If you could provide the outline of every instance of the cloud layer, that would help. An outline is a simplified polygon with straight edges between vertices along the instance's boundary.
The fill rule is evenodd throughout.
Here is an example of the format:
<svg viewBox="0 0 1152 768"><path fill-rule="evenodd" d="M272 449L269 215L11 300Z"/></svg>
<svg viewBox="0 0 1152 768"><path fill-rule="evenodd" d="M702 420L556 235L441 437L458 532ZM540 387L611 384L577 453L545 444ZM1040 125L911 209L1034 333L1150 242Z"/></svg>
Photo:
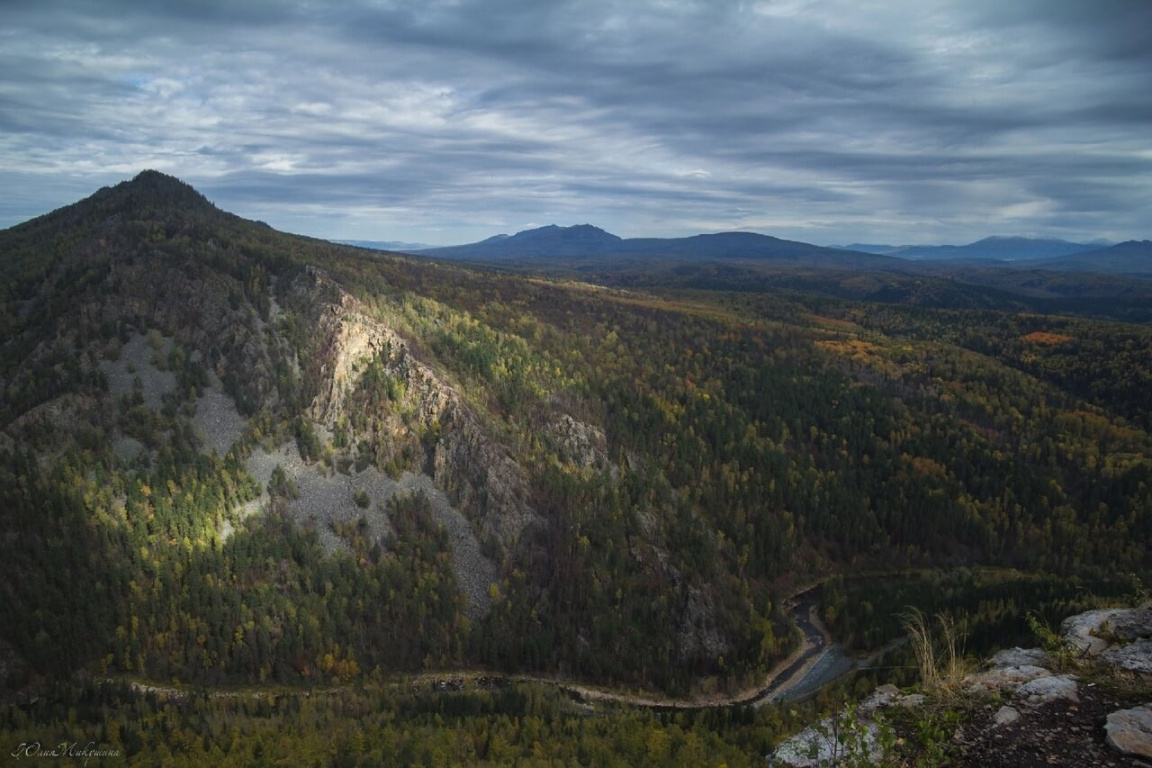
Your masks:
<svg viewBox="0 0 1152 768"><path fill-rule="evenodd" d="M37 215L150 166L194 183L220 206L291 231L330 237L457 243L546 223L591 222L624 236L671 236L744 228L814 242L966 242L989 234L1129 238L1152 236L1152 4L1142 0L911 0L900 2L849 0L637 0L630 2L503 0L400 0L338 4L315 2L38 2L8 2L0 10L0 185L0 227Z"/></svg>

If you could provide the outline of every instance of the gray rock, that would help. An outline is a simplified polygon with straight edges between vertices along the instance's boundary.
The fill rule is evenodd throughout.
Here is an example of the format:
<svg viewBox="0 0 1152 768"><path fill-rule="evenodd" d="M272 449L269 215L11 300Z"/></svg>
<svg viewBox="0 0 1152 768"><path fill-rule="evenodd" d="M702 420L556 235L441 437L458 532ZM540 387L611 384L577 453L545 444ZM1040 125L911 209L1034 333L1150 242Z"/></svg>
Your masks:
<svg viewBox="0 0 1152 768"><path fill-rule="evenodd" d="M859 710L863 712L871 712L878 708L891 706L897 699L902 698L899 689L895 686L890 684L886 684L875 689L869 697L859 704Z"/></svg>
<svg viewBox="0 0 1152 768"><path fill-rule="evenodd" d="M705 590L689 585L687 604L677 630L677 638L680 660L687 661L694 654L702 654L713 658L731 653L731 647L718 625L713 607L716 601L710 590Z"/></svg>
<svg viewBox="0 0 1152 768"><path fill-rule="evenodd" d="M239 413L231 396L226 393L220 380L213 370L208 372L209 384L198 401L193 423L198 434L204 444L204 451L215 450L218 455L225 456L242 433L245 425L245 419Z"/></svg>
<svg viewBox="0 0 1152 768"><path fill-rule="evenodd" d="M870 763L875 763L881 758L881 751L877 741L878 727L872 722L860 722L856 725L859 730L844 740L847 744L838 741L831 718L826 718L817 726L810 726L801 732L779 744L770 757L769 765L793 768L814 768L818 766L837 765L849 754L859 758L863 752Z"/></svg>
<svg viewBox="0 0 1152 768"><path fill-rule="evenodd" d="M281 466L297 485L299 497L288 502L287 509L301 526L315 521L319 542L330 554L348 547L332 530L334 523L354 524L363 517L367 521L370 537L381 541L393 528L384 507L395 494L422 492L429 502L433 519L449 534L453 571L467 598L466 615L474 620L487 614L491 606L490 586L498 581L496 566L481 551L480 543L468 521L428 476L404 473L397 482L372 465L354 476L325 472L321 464L304 464L294 442L287 442L271 454L257 448L247 460L247 468L262 486L266 486L276 466ZM358 490L363 490L371 500L368 508L359 507L355 499Z"/></svg>
<svg viewBox="0 0 1152 768"><path fill-rule="evenodd" d="M1030 665L1004 667L994 668L984 672L970 675L965 678L967 685L966 690L971 693L976 693L994 691L1014 691L1022 685L1037 679L1052 676L1051 671L1042 667Z"/></svg>
<svg viewBox="0 0 1152 768"><path fill-rule="evenodd" d="M869 713L880 708L896 706L903 707L913 707L921 705L925 699L924 694L902 694L896 686L890 684L886 684L875 689L872 694L859 705L858 710L862 713Z"/></svg>
<svg viewBox="0 0 1152 768"><path fill-rule="evenodd" d="M117 400L123 395L132 393L138 379L145 406L154 411L160 411L163 401L163 395L174 390L177 376L171 371L162 371L155 365L155 360L159 355L165 358L173 343L171 338L161 337L160 350L153 349L150 337L136 334L122 348L119 359L115 361L103 360L99 365L108 382L110 395Z"/></svg>
<svg viewBox="0 0 1152 768"><path fill-rule="evenodd" d="M1086 612L1066 619L1061 626L1061 636L1066 643L1081 654L1092 657L1100 655L1111 643L1109 639L1101 636L1103 625L1112 626L1116 619L1126 613L1126 609L1104 609Z"/></svg>
<svg viewBox="0 0 1152 768"><path fill-rule="evenodd" d="M1152 640L1142 638L1125 645L1113 645L1101 654L1099 658L1101 662L1112 666L1131 671L1146 674L1152 674Z"/></svg>
<svg viewBox="0 0 1152 768"><path fill-rule="evenodd" d="M993 723L994 727L1010 724L1018 720L1021 716L1018 710L1009 706L1002 706L993 717Z"/></svg>
<svg viewBox="0 0 1152 768"><path fill-rule="evenodd" d="M1016 691L1016 698L1022 700L1029 706L1038 706L1063 699L1075 702L1079 701L1077 679L1071 675L1062 675L1037 678L1020 686Z"/></svg>
<svg viewBox="0 0 1152 768"><path fill-rule="evenodd" d="M1152 638L1152 603L1147 603L1137 608L1124 611L1110 621L1107 628L1111 635L1121 642L1131 642L1143 638Z"/></svg>
<svg viewBox="0 0 1152 768"><path fill-rule="evenodd" d="M1146 704L1139 707L1115 712L1108 716L1105 727L1107 744L1122 753L1152 760L1152 704Z"/></svg>
<svg viewBox="0 0 1152 768"><path fill-rule="evenodd" d="M1017 647L1016 648L1001 650L990 659L991 668L1021 667L1025 666L1046 667L1048 662L1048 656L1046 652L1039 648L1024 649Z"/></svg>
<svg viewBox="0 0 1152 768"><path fill-rule="evenodd" d="M568 414L564 414L548 425L548 430L556 441L561 460L583 468L606 468L611 466L607 453L607 442L605 434L599 427L576 420Z"/></svg>

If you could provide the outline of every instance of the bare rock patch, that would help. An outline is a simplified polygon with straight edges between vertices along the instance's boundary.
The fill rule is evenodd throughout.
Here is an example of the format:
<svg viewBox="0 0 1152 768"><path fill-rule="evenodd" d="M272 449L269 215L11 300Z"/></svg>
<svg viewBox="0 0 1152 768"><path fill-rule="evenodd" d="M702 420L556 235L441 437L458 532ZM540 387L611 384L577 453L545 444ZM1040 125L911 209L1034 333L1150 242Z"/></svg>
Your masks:
<svg viewBox="0 0 1152 768"><path fill-rule="evenodd" d="M1106 743L1114 749L1122 753L1146 759L1152 759L1152 703L1138 707L1117 711L1107 717L1105 728L1106 734Z"/></svg>

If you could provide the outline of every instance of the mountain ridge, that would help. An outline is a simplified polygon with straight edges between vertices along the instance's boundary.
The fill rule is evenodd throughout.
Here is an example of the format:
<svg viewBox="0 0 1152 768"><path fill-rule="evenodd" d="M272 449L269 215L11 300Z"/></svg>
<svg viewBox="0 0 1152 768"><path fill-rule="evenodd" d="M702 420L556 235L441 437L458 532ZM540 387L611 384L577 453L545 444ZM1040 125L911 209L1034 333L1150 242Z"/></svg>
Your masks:
<svg viewBox="0 0 1152 768"><path fill-rule="evenodd" d="M1099 249L1103 246L1099 241L1082 243L1053 238L1035 238L1019 236L989 236L965 245L898 245L855 243L843 246L843 248L919 261L960 260L1009 262L1053 258Z"/></svg>
<svg viewBox="0 0 1152 768"><path fill-rule="evenodd" d="M1094 272L1124 275L1152 276L1152 240L1130 240L1107 247L1034 262L1032 266L1041 269L1052 269L1074 272Z"/></svg>
<svg viewBox="0 0 1152 768"><path fill-rule="evenodd" d="M510 263L526 260L553 261L562 258L579 259L587 263L610 260L629 259L645 262L656 259L778 262L809 266L866 267L873 269L902 269L901 261L887 256L848 251L778 238L758 233L737 231L701 234L678 238L622 238L592 225L585 224L566 227L552 225L521 231L513 235L498 235L476 243L418 250L413 255L468 261Z"/></svg>

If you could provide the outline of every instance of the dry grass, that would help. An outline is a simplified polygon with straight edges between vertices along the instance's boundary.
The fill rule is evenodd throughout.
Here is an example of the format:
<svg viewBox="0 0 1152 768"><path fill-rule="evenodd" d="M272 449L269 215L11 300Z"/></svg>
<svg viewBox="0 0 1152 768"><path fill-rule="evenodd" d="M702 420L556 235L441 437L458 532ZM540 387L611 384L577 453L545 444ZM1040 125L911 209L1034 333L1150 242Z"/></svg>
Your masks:
<svg viewBox="0 0 1152 768"><path fill-rule="evenodd" d="M962 654L962 638L951 615L941 612L935 616L939 631L938 637L934 632L932 624L927 616L917 608L911 608L901 619L909 638L925 688L947 691L957 691L969 669L969 664Z"/></svg>

